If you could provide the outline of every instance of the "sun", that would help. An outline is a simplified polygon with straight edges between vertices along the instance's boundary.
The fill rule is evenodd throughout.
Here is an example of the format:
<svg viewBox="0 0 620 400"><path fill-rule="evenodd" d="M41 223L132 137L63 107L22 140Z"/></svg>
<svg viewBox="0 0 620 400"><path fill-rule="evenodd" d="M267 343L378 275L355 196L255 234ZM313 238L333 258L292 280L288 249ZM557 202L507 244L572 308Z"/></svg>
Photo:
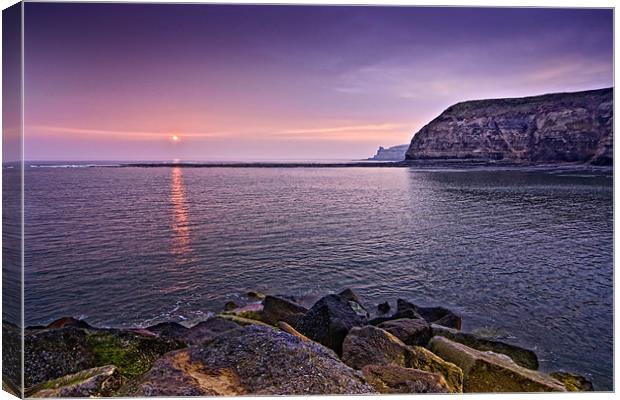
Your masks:
<svg viewBox="0 0 620 400"><path fill-rule="evenodd" d="M172 140L176 142L180 140L180 137L176 135L173 135L171 138Z"/></svg>

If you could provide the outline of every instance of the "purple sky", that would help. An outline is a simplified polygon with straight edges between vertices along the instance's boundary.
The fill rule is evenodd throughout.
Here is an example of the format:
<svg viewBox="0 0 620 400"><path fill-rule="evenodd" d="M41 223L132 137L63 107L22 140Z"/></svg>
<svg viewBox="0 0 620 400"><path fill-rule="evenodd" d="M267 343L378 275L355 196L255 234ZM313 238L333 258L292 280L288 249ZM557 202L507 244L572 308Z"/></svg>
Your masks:
<svg viewBox="0 0 620 400"><path fill-rule="evenodd" d="M613 84L613 17L612 10L360 7L253 6L109 4L59 4L27 3L25 14L25 153L28 160L189 160L332 159L369 157L379 147L407 143L415 132L452 103L469 99L518 96L609 87Z"/></svg>

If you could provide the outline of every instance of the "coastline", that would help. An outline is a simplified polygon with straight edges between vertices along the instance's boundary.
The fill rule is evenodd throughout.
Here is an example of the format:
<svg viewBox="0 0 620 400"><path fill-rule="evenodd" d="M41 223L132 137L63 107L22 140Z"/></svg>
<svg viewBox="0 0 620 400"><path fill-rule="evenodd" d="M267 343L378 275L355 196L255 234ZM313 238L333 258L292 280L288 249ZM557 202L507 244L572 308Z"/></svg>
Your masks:
<svg viewBox="0 0 620 400"><path fill-rule="evenodd" d="M309 308L299 305L294 297L248 292L244 305L229 302L221 312L191 327L174 322L162 322L152 326L120 329L94 327L86 321L70 317L63 317L45 326L25 327L25 397L232 395L449 393L593 391L592 383L582 376L567 371L541 372L535 351L501 341L491 335L461 331L463 317L442 306L422 307L400 298L395 305L384 302L372 307L362 301L352 289L346 289L340 292L324 295ZM3 332L8 337L19 332L18 328L4 321ZM9 376L4 375L5 387L11 387Z"/></svg>

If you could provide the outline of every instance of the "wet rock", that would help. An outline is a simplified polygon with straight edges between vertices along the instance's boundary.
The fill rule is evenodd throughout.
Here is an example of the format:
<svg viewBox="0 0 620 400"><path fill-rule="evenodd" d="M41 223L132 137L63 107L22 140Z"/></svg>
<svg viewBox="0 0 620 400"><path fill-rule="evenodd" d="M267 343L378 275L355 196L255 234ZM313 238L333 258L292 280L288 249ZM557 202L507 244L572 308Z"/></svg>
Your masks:
<svg viewBox="0 0 620 400"><path fill-rule="evenodd" d="M111 397L121 385L122 380L121 375L117 368L111 364L106 366L93 368L82 371L40 384L27 391L26 396L39 398L48 397Z"/></svg>
<svg viewBox="0 0 620 400"><path fill-rule="evenodd" d="M207 344L169 353L156 362L152 369L144 376L130 383L120 391L123 396L238 395L242 394L263 395L353 394L375 393L374 389L365 383L361 374L344 365L332 351L316 343L304 340L271 327L259 326L248 326L222 334Z"/></svg>
<svg viewBox="0 0 620 400"><path fill-rule="evenodd" d="M236 302L232 301L227 301L224 306L224 311L231 311L236 309L240 307L239 306Z"/></svg>
<svg viewBox="0 0 620 400"><path fill-rule="evenodd" d="M49 329L57 329L65 327L71 327L82 328L86 329L93 328L89 324L82 320L71 317L63 317L56 320L49 324L44 328Z"/></svg>
<svg viewBox="0 0 620 400"><path fill-rule="evenodd" d="M338 293L339 296L351 301L355 302L361 305L362 303L358 295L351 289L349 287Z"/></svg>
<svg viewBox="0 0 620 400"><path fill-rule="evenodd" d="M433 335L437 335L445 337L453 341L481 351L491 351L495 353L504 354L510 357L514 362L523 367L535 370L537 370L539 365L537 355L531 350L526 349L513 345L499 341L486 339L473 334L465 333L449 328L433 324L432 329Z"/></svg>
<svg viewBox="0 0 620 400"><path fill-rule="evenodd" d="M123 377L133 377L148 371L154 360L166 352L180 348L182 344L173 340L162 338L155 338L115 329L105 329L91 330L72 327L29 332L25 337L24 381L27 387L75 373L90 368L112 364L116 366Z"/></svg>
<svg viewBox="0 0 620 400"><path fill-rule="evenodd" d="M230 314L235 315L242 318L252 319L262 321L264 322L263 311L263 303L252 303L241 307L235 308L234 310L228 311L223 312L223 314Z"/></svg>
<svg viewBox="0 0 620 400"><path fill-rule="evenodd" d="M568 372L562 371L550 373L551 377L556 379L562 383L566 389L566 390L575 392L582 391L594 391L594 388L592 382L580 375Z"/></svg>
<svg viewBox="0 0 620 400"><path fill-rule="evenodd" d="M397 305L397 311L394 317L403 318L413 318L406 315L414 315L414 318L422 318L428 322L460 330L461 329L462 321L461 317L450 310L440 306L434 307L419 307L414 304L398 298Z"/></svg>
<svg viewBox="0 0 620 400"><path fill-rule="evenodd" d="M389 394L424 393L450 393L450 388L444 378L439 374L427 372L415 369L402 367L394 364L388 365L368 365L363 367L362 371L366 381L380 393Z"/></svg>
<svg viewBox="0 0 620 400"><path fill-rule="evenodd" d="M424 320L420 319L399 319L395 320L387 321L378 325L378 327L392 334L408 345L426 346L431 338L432 334L431 326Z"/></svg>
<svg viewBox="0 0 620 400"><path fill-rule="evenodd" d="M267 295L263 301L263 320L269 324L276 325L279 321L283 321L294 327L308 310L304 307L286 299L279 297L271 296Z"/></svg>
<svg viewBox="0 0 620 400"><path fill-rule="evenodd" d="M195 325L187 330L179 339L191 345L201 344L203 342L211 340L220 334L227 331L238 328L239 324L227 319L219 317L212 317Z"/></svg>
<svg viewBox="0 0 620 400"><path fill-rule="evenodd" d="M164 322L151 326L147 327L146 330L157 334L158 336L166 338L177 339L181 338L188 332L188 328L178 323L174 322Z"/></svg>
<svg viewBox="0 0 620 400"><path fill-rule="evenodd" d="M246 294L247 297L252 300L263 300L266 296L264 293L255 291L248 291Z"/></svg>
<svg viewBox="0 0 620 400"><path fill-rule="evenodd" d="M377 307L378 312L382 314L387 314L390 310L390 306L388 302L382 302L384 303L380 303Z"/></svg>
<svg viewBox="0 0 620 400"><path fill-rule="evenodd" d="M565 391L564 387L558 380L538 372L519 366L507 356L489 352L483 352L452 341L441 336L434 336L429 344L430 350L445 360L454 363L462 369L464 376L463 390L469 393L490 392L536 392Z"/></svg>
<svg viewBox="0 0 620 400"><path fill-rule="evenodd" d="M313 306L299 321L294 327L301 333L311 339L328 347L333 350L338 354L342 354L342 343L349 330L354 327L364 325L367 320L367 311L358 303L340 296L332 294L324 297L317 301Z"/></svg>

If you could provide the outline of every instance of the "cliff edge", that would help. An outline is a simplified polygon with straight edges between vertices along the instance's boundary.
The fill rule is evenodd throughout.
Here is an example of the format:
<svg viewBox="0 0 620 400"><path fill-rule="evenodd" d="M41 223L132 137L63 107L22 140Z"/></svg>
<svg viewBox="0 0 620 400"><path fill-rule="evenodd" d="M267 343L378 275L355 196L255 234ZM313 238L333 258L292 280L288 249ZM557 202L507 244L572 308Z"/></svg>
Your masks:
<svg viewBox="0 0 620 400"><path fill-rule="evenodd" d="M465 160L530 164L562 163L566 162L605 165L613 165L613 88L569 93L557 93L531 97L467 101L453 105L415 134L406 153L406 160Z"/></svg>

